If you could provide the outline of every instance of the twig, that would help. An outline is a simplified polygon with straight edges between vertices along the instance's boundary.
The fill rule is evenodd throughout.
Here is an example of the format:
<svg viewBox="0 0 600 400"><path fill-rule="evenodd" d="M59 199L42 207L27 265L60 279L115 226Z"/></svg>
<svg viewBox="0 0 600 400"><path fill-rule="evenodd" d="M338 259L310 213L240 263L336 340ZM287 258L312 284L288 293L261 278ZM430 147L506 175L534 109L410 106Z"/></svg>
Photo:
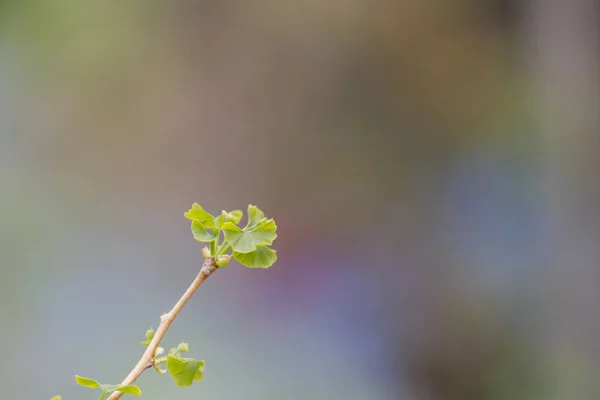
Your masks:
<svg viewBox="0 0 600 400"><path fill-rule="evenodd" d="M217 268L214 257L210 257L205 260L199 273L195 279L179 300L171 310L161 316L159 325L155 333L146 350L137 364L129 374L122 382L123 385L131 385L137 380L146 369L150 368L154 365L155 353L162 339L172 323L187 302L199 287ZM114 391L106 400L115 400L120 398L124 394L118 391Z"/></svg>

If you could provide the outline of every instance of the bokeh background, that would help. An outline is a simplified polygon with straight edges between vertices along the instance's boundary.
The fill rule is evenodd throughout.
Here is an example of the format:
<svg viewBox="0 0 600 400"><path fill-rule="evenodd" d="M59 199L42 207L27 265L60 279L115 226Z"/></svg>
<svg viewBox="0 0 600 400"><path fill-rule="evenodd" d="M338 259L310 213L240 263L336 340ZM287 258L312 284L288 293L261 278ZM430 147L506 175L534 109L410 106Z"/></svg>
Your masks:
<svg viewBox="0 0 600 400"><path fill-rule="evenodd" d="M600 5L595 0L302 0L174 0L170 1L4 0L0 4L0 344L2 396L15 399L95 398L74 382L74 373L111 383L120 382L139 358L144 331L169 309L199 270L202 245L194 241L183 213L196 201L214 212L257 204L279 224L278 261L269 271L244 269L234 263L210 278L184 310L164 340L167 347L188 340L192 355L208 360L204 382L181 390L169 378L147 373L138 381L146 399L383 399L432 400L597 399L600 387L600 212L600 138Z"/></svg>

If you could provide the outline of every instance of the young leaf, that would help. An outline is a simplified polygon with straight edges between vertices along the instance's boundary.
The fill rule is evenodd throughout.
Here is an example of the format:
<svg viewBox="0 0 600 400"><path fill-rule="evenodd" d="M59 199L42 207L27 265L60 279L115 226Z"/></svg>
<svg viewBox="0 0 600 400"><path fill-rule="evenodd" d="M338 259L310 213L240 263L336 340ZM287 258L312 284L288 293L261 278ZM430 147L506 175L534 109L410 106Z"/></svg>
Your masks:
<svg viewBox="0 0 600 400"><path fill-rule="evenodd" d="M240 210L236 210L228 212L227 212L223 210L221 216L223 220L223 222L231 222L234 224L238 224L243 216L243 212Z"/></svg>
<svg viewBox="0 0 600 400"><path fill-rule="evenodd" d="M247 267L252 268L269 268L277 259L276 251L268 247L264 246L257 246L255 250L249 253L241 253L234 251L232 255L239 263Z"/></svg>
<svg viewBox="0 0 600 400"><path fill-rule="evenodd" d="M171 375L178 386L186 387L191 386L194 380L199 380L202 378L204 366L204 360L199 360L191 358L182 358L172 355L168 355L166 364Z"/></svg>
<svg viewBox="0 0 600 400"><path fill-rule="evenodd" d="M231 257L230 255L219 255L216 260L216 265L219 267L223 267L229 264Z"/></svg>
<svg viewBox="0 0 600 400"><path fill-rule="evenodd" d="M88 387L93 389L101 386L98 382L92 379L83 377L76 375L75 377L78 384L82 386Z"/></svg>
<svg viewBox="0 0 600 400"><path fill-rule="evenodd" d="M226 222L223 226L223 230L225 238L235 252L244 253L248 253L254 251L257 246L266 245L271 245L273 241L277 236L276 232L277 227L273 219L265 220L264 221L250 230L242 229L230 222Z"/></svg>
<svg viewBox="0 0 600 400"><path fill-rule="evenodd" d="M245 228L253 226L259 223L265 217L264 213L256 206L250 205L248 207L248 222Z"/></svg>
<svg viewBox="0 0 600 400"><path fill-rule="evenodd" d="M118 384L114 385L110 384L104 384L99 386L105 395L111 393L115 391L119 391L125 394L130 394L140 396L142 392L137 386L133 385L124 385Z"/></svg>
<svg viewBox="0 0 600 400"><path fill-rule="evenodd" d="M151 329L147 330L145 335L147 340L145 342L141 342L142 345L146 347L149 346L150 343L154 336L154 332L153 328L149 328Z"/></svg>
<svg viewBox="0 0 600 400"><path fill-rule="evenodd" d="M120 385L122 384L114 385L110 385L106 384L108 385L101 385L101 389L106 393L111 393L115 391L118 391L123 393L124 394L130 394L139 396L142 394L141 390L138 386L134 385Z"/></svg>
<svg viewBox="0 0 600 400"><path fill-rule="evenodd" d="M177 346L176 350L178 353L183 352L189 352L189 347L188 343L182 342Z"/></svg>
<svg viewBox="0 0 600 400"><path fill-rule="evenodd" d="M59 395L53 397L52 398L51 400L62 400L62 397Z"/></svg>
<svg viewBox="0 0 600 400"><path fill-rule="evenodd" d="M207 212L197 203L193 203L192 208L187 212L183 214L188 219L198 222L205 227L210 229L215 228L215 218L211 214Z"/></svg>
<svg viewBox="0 0 600 400"><path fill-rule="evenodd" d="M191 222L191 230L195 239L201 242L211 242L216 239L216 235L207 231L204 225L199 222L195 220ZM219 231L214 231L217 232Z"/></svg>

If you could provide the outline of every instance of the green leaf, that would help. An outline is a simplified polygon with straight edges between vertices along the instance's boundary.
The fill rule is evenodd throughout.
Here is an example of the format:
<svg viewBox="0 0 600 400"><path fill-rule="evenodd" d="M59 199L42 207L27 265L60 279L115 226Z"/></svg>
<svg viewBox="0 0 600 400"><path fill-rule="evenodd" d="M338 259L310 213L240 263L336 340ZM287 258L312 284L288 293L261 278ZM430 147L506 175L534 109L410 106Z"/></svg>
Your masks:
<svg viewBox="0 0 600 400"><path fill-rule="evenodd" d="M223 230L225 238L235 252L242 253L249 253L255 250L257 246L267 245L271 245L273 241L277 236L276 232L277 227L273 219L265 220L257 226L250 229L246 228L243 230L230 222L226 222L223 226Z"/></svg>
<svg viewBox="0 0 600 400"><path fill-rule="evenodd" d="M182 342L177 346L176 351L179 352L189 352L189 347L188 343Z"/></svg>
<svg viewBox="0 0 600 400"><path fill-rule="evenodd" d="M242 253L234 251L232 255L239 263L247 267L252 268L269 268L277 259L276 251L266 246L257 246L255 250L251 252L247 253Z"/></svg>
<svg viewBox="0 0 600 400"><path fill-rule="evenodd" d="M199 222L202 225L207 228L212 229L216 227L215 222L215 217L210 214L203 209L198 203L193 203L192 208L187 212L183 215L188 219Z"/></svg>
<svg viewBox="0 0 600 400"><path fill-rule="evenodd" d="M51 400L62 400L62 397L59 395L52 397Z"/></svg>
<svg viewBox="0 0 600 400"><path fill-rule="evenodd" d="M101 386L98 382L92 379L83 377L76 375L75 374L76 381L79 385L91 388L97 388Z"/></svg>
<svg viewBox="0 0 600 400"><path fill-rule="evenodd" d="M243 212L240 210L235 210L228 212L227 212L223 210L221 216L223 220L223 222L231 222L234 224L238 224L243 216Z"/></svg>
<svg viewBox="0 0 600 400"><path fill-rule="evenodd" d="M221 215L216 218L216 225L220 228L218 229L222 229L224 223L227 222L231 222L235 224L238 224L243 216L243 214L241 210L235 210L230 212L226 212L224 209L221 214Z"/></svg>
<svg viewBox="0 0 600 400"><path fill-rule="evenodd" d="M133 385L109 384L104 384L100 386L102 393L107 394L111 393L115 391L119 391L125 394L130 394L139 396L142 393L138 386Z"/></svg>
<svg viewBox="0 0 600 400"><path fill-rule="evenodd" d="M139 387L135 385L127 385L123 386L119 385L116 389L113 390L119 391L125 394L128 394L140 396L142 393Z"/></svg>
<svg viewBox="0 0 600 400"><path fill-rule="evenodd" d="M154 332L153 328L149 328L151 329L147 330L145 335L147 340L143 342L141 342L142 345L146 347L149 346L150 343L154 336Z"/></svg>
<svg viewBox="0 0 600 400"><path fill-rule="evenodd" d="M166 365L174 380L178 386L187 387L192 385L193 381L202 379L204 367L204 360L199 360L191 358L182 358L172 355L168 355Z"/></svg>
<svg viewBox="0 0 600 400"><path fill-rule="evenodd" d="M265 218L265 217L264 213L256 206L250 205L248 207L248 222L246 226L247 229L247 227L251 227L257 224L263 219Z"/></svg>
<svg viewBox="0 0 600 400"><path fill-rule="evenodd" d="M191 222L191 230L195 239L201 242L211 242L216 239L216 235L207 231L204 225L199 222L195 220ZM214 231L217 232L219 231Z"/></svg>

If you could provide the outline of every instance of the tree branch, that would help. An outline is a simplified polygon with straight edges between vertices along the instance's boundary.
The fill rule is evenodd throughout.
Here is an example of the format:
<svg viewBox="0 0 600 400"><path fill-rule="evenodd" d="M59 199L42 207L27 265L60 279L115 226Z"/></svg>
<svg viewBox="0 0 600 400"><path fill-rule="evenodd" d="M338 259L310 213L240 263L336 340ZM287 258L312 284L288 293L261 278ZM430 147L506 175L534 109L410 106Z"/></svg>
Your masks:
<svg viewBox="0 0 600 400"><path fill-rule="evenodd" d="M168 312L160 317L160 323L153 337L146 350L137 364L129 374L122 382L123 385L131 385L137 380L146 369L151 368L154 364L156 350L164 336L174 320L187 302L193 295L199 287L217 268L215 260L213 257L206 258L199 273L192 283L172 309ZM106 400L115 400L120 398L124 394L118 391L114 391Z"/></svg>

